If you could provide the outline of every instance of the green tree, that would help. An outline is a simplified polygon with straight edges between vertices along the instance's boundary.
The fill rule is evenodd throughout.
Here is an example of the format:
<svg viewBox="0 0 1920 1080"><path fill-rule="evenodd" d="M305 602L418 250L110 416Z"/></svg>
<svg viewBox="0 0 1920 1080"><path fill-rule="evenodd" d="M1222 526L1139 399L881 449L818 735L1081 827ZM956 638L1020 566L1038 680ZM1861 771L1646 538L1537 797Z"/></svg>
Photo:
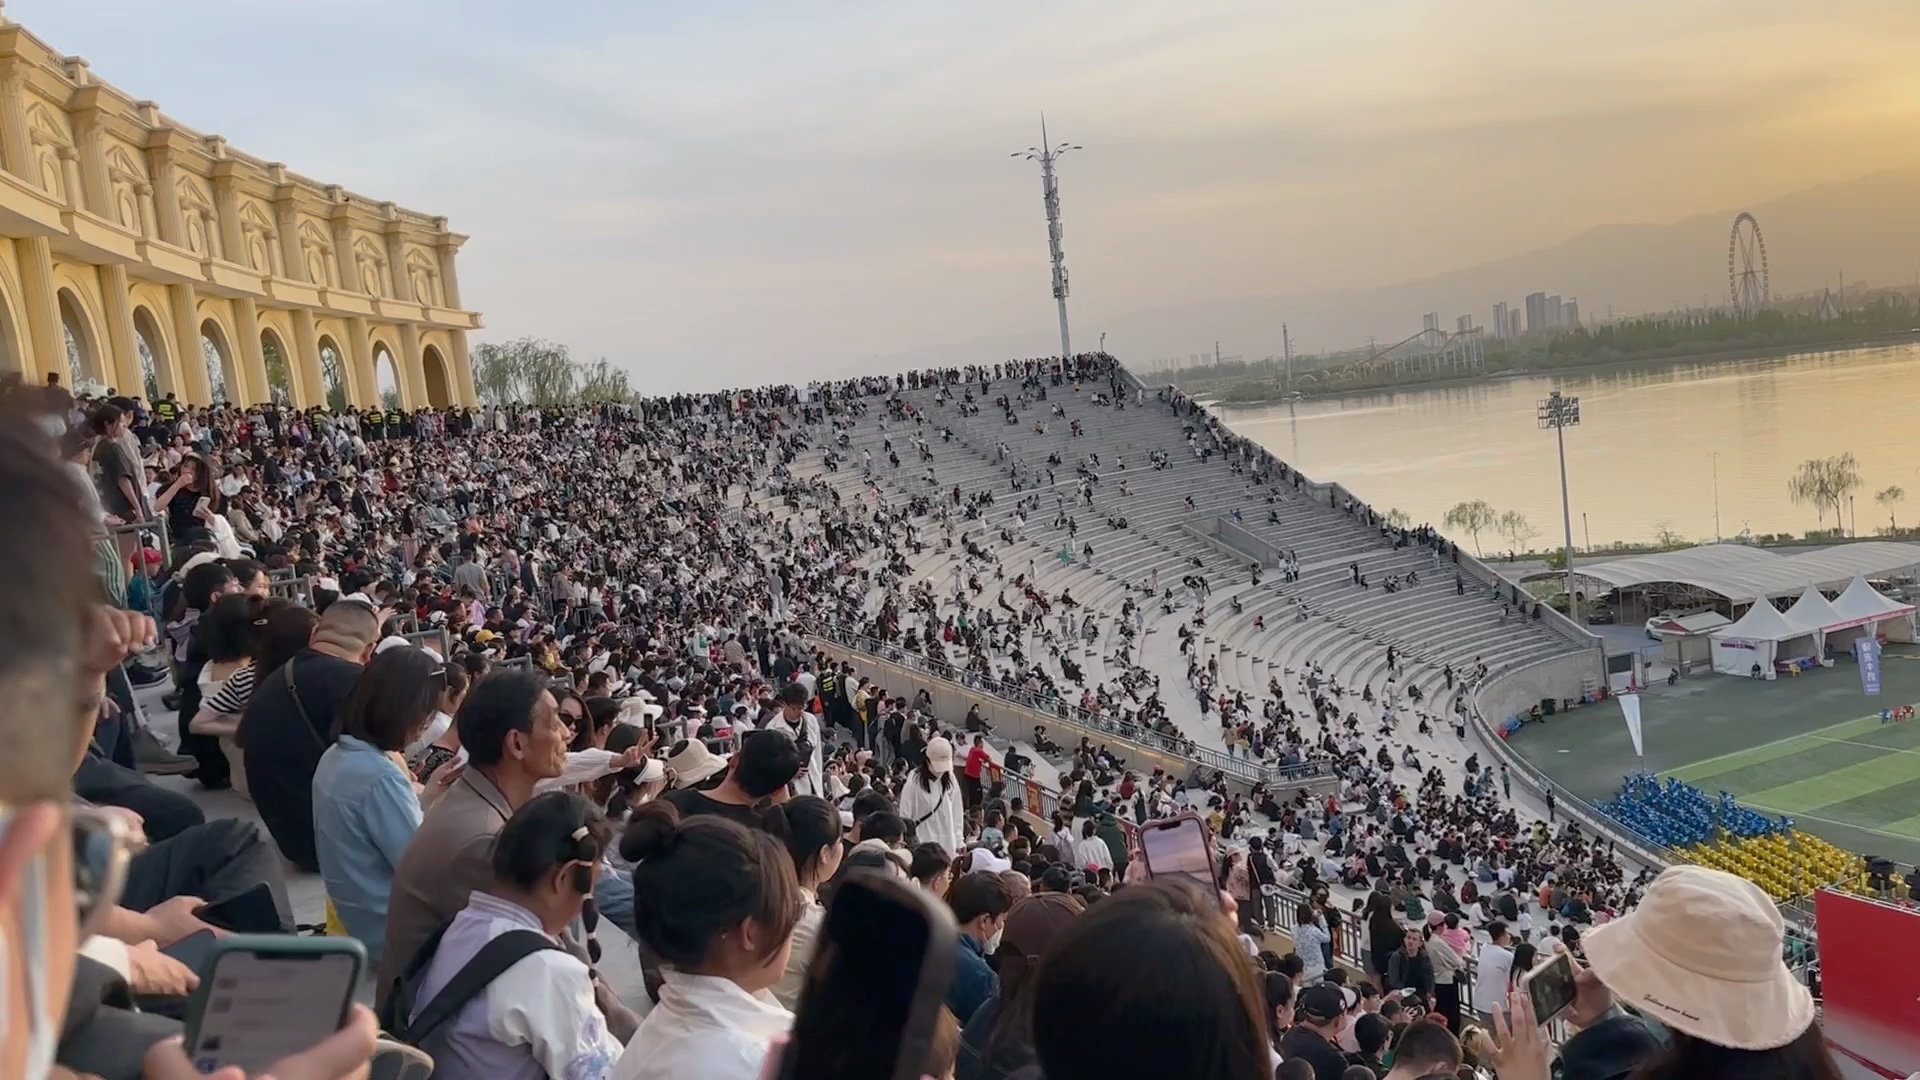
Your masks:
<svg viewBox="0 0 1920 1080"><path fill-rule="evenodd" d="M270 338L263 341L263 360L271 398L275 403L286 404L291 403L291 374L286 359L276 342Z"/></svg>
<svg viewBox="0 0 1920 1080"><path fill-rule="evenodd" d="M1386 511L1385 519L1388 523L1400 528L1409 528L1412 523L1411 515L1402 509L1395 507Z"/></svg>
<svg viewBox="0 0 1920 1080"><path fill-rule="evenodd" d="M492 404L530 404L540 406L571 404L578 399L576 393L578 372L565 346L544 340L528 337L501 343L483 343L475 347L471 356L477 394L484 402Z"/></svg>
<svg viewBox="0 0 1920 1080"><path fill-rule="evenodd" d="M1458 503L1448 510L1443 517L1443 524L1468 534L1475 544L1476 556L1481 554L1479 538L1481 533L1493 527L1498 520L1498 515L1492 506L1482 499Z"/></svg>
<svg viewBox="0 0 1920 1080"><path fill-rule="evenodd" d="M626 372L613 366L603 357L589 365L582 365L577 374L577 399L583 403L606 402L629 402L635 395L629 385Z"/></svg>
<svg viewBox="0 0 1920 1080"><path fill-rule="evenodd" d="M1861 481L1856 460L1850 452L1836 456L1803 461L1788 482L1789 495L1794 503L1814 505L1818 519L1823 522L1826 509L1831 508L1835 514L1836 524L1841 522L1841 507L1847 495L1860 487Z"/></svg>
<svg viewBox="0 0 1920 1080"><path fill-rule="evenodd" d="M1516 551L1525 550L1525 543L1538 534L1538 530L1533 527L1524 514L1517 511L1507 511L1500 515L1494 525L1495 531L1507 541L1512 549Z"/></svg>
<svg viewBox="0 0 1920 1080"><path fill-rule="evenodd" d="M1894 509L1895 505L1904 500L1905 492L1899 485L1891 485L1878 492L1875 496L1876 501L1886 508L1889 514L1889 534L1897 533L1898 527Z"/></svg>

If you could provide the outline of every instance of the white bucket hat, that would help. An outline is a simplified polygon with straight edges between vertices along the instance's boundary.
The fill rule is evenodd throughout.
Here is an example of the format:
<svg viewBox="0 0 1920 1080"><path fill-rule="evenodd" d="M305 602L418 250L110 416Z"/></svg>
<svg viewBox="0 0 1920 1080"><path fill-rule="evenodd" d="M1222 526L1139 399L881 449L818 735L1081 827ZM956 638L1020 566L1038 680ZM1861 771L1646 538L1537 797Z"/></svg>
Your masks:
<svg viewBox="0 0 1920 1080"><path fill-rule="evenodd" d="M1775 905L1757 885L1734 874L1685 864L1666 869L1649 886L1639 906L1621 918L1587 932L1581 943L1594 973L1621 1000L1671 1028L1727 1048L1763 1051L1783 1046L1800 1037L1814 1021L1815 1010L1808 988L1795 981L1782 960L1784 923Z"/></svg>

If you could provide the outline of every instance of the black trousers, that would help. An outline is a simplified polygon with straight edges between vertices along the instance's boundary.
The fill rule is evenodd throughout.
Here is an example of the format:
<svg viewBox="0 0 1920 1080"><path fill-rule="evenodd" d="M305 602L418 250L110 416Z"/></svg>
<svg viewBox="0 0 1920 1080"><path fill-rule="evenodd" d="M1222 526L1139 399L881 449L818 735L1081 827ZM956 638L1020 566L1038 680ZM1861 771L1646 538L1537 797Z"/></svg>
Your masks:
<svg viewBox="0 0 1920 1080"><path fill-rule="evenodd" d="M145 830L150 843L163 842L205 822L204 812L188 796L157 786L143 775L94 751L90 751L74 775L75 794L93 804L124 808L139 814L145 822ZM96 728L96 742L103 732Z"/></svg>
<svg viewBox="0 0 1920 1080"><path fill-rule="evenodd" d="M131 859L121 905L133 911L145 911L177 896L190 895L212 903L232 897L263 883L270 887L278 917L278 926L234 927L239 932L293 932L295 926L279 853L264 830L257 823L223 817L195 826L150 847Z"/></svg>

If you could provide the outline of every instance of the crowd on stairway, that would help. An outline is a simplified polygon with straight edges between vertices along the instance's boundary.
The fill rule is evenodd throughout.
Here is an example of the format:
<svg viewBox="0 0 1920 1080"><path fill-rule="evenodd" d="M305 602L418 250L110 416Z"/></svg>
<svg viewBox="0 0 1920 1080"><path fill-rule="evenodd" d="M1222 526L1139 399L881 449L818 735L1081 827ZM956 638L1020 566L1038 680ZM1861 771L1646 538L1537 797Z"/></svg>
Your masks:
<svg viewBox="0 0 1920 1080"><path fill-rule="evenodd" d="M1148 580L1111 611L1044 587L1028 523L1124 497L1124 461L1000 458L1017 505L938 475L957 417L990 403L1010 421L1078 433L1120 411L1171 412L1189 424L1188 452L1133 463L1156 471L1246 467L1234 439L1177 394L1148 392L1102 353L598 406L329 413L278 406L204 408L13 386L0 404L0 553L14 577L0 610L15 646L0 656L6 758L0 762L0 956L8 957L0 1045L5 1075L185 1076L202 1072L203 1050L177 1041L198 974L167 949L214 930L352 937L368 957L368 991L337 1033L269 1070L280 1079L347 1077L416 1046L444 1077L749 1078L827 1027L794 1027L837 950L824 948L835 891L876 874L937 896L953 924L951 971L918 1071L933 1076L1051 1078L1428 1076L1482 1064L1509 1080L1547 1077L1551 1053L1510 973L1560 949L1585 961L1576 1013L1590 1048L1633 1042L1631 1065L1714 1058L1781 1076L1815 1075L1820 1034L1793 983L1743 1012L1743 994L1779 964L1779 914L1735 877L1687 868L1656 877L1571 823L1523 819L1503 773L1471 756L1457 773L1421 759L1405 720L1428 723L1414 686L1342 687L1313 665L1265 688L1231 690L1198 664L1188 680L1255 759L1327 772L1330 792L1144 763L1132 734L1195 740L1143 656L1150 611L1203 623L1209 596L1203 573L1179 597ZM1016 735L862 676L837 641L947 669L970 687L1078 708L1078 723ZM1212 883L1150 873L1135 828L1188 812L1218 841ZM1677 956L1646 930L1703 918L1732 929ZM259 818L213 817L167 773L199 789L243 792ZM609 949L638 951L645 988L623 996L598 971ZM295 911L288 876L318 876L326 911ZM1049 819L1019 779L1043 775L1059 798ZM1293 924L1293 957L1267 952L1267 928ZM847 471L856 434L885 450ZM1295 913L1275 910L1283 886L1309 898ZM1097 565L1091 539L1059 565ZM1289 482L1256 467L1249 485Z"/></svg>

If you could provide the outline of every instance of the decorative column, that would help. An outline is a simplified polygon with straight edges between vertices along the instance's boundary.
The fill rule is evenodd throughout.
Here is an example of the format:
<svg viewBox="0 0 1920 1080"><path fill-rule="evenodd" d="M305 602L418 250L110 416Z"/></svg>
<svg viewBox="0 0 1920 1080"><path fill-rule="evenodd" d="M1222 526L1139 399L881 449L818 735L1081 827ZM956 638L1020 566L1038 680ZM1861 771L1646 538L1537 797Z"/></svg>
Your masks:
<svg viewBox="0 0 1920 1080"><path fill-rule="evenodd" d="M135 193L138 199L140 214L140 231L142 236L150 239L161 238L157 228L157 213L153 186L142 180L135 185Z"/></svg>
<svg viewBox="0 0 1920 1080"><path fill-rule="evenodd" d="M16 258L20 264L28 358L21 365L29 375L29 384L39 384L49 372L60 373L64 385L69 381L62 325L53 275L50 239L42 236L13 239Z"/></svg>
<svg viewBox="0 0 1920 1080"><path fill-rule="evenodd" d="M426 407L432 403L426 384L419 329L414 323L402 323L398 327L401 347L400 368L401 390L405 406L411 410Z"/></svg>
<svg viewBox="0 0 1920 1080"><path fill-rule="evenodd" d="M466 330L454 330L449 334L453 356L450 358L452 390L456 403L470 408L478 404L467 339Z"/></svg>
<svg viewBox="0 0 1920 1080"><path fill-rule="evenodd" d="M25 110L27 61L16 54L0 62L0 154L4 154L5 170L39 188L40 182L33 167L31 141ZM59 368L52 370L64 370L64 360Z"/></svg>
<svg viewBox="0 0 1920 1080"><path fill-rule="evenodd" d="M76 93L77 106L71 114L74 136L77 146L85 200L83 205L97 215L110 221L115 219L97 101L99 92L96 87L86 87Z"/></svg>
<svg viewBox="0 0 1920 1080"><path fill-rule="evenodd" d="M149 149L148 156L153 185L150 196L157 214L156 218L159 229L159 238L172 245L184 249L186 245L184 219L175 180L174 151L170 142L164 142Z"/></svg>
<svg viewBox="0 0 1920 1080"><path fill-rule="evenodd" d="M370 293L374 292L362 282L357 258L354 251L351 223L344 203L336 203L329 225L333 244L335 271L342 289L351 292ZM344 199L343 195L337 187L330 187L328 192L338 199Z"/></svg>
<svg viewBox="0 0 1920 1080"><path fill-rule="evenodd" d="M437 253L439 264L441 288L444 298L446 308L463 311L460 296L460 291L455 263L458 242L452 234L446 234L443 238Z"/></svg>
<svg viewBox="0 0 1920 1080"><path fill-rule="evenodd" d="M264 360L264 353L256 303L252 297L242 296L232 301L237 336L241 339L234 345L241 389L240 404L247 405L268 402L273 398Z"/></svg>
<svg viewBox="0 0 1920 1080"><path fill-rule="evenodd" d="M388 219L384 239L394 299L405 302L429 303L430 298L415 297L411 277L407 266L404 240L399 226L397 208L391 203L386 203L381 207Z"/></svg>
<svg viewBox="0 0 1920 1080"><path fill-rule="evenodd" d="M296 407L304 408L327 405L326 387L320 364L318 335L313 314L309 309L302 307L292 309L295 340L290 345L295 354L287 358L291 371Z"/></svg>
<svg viewBox="0 0 1920 1080"><path fill-rule="evenodd" d="M192 284L174 284L167 287L176 342L174 349L182 378L176 388L189 404L206 405L212 403L212 389L205 359L197 307L197 292Z"/></svg>
<svg viewBox="0 0 1920 1080"><path fill-rule="evenodd" d="M61 163L66 206L72 209L82 209L85 205L84 190L80 173L78 158L78 152L75 147L62 145L56 150Z"/></svg>
<svg viewBox="0 0 1920 1080"><path fill-rule="evenodd" d="M356 315L347 319L350 339L348 363L349 400L356 407L369 407L379 404L379 386L371 355L371 344L368 325L364 317Z"/></svg>
<svg viewBox="0 0 1920 1080"><path fill-rule="evenodd" d="M110 361L107 381L129 396L144 396L144 375L138 356L137 337L133 320L128 277L124 263L107 263L98 269L105 312ZM156 356L156 373L164 387L169 375L159 370L162 366Z"/></svg>
<svg viewBox="0 0 1920 1080"><path fill-rule="evenodd" d="M215 165L212 178L221 257L227 261L242 266L247 264L246 248L240 225L240 218L235 167L231 160L223 160Z"/></svg>

